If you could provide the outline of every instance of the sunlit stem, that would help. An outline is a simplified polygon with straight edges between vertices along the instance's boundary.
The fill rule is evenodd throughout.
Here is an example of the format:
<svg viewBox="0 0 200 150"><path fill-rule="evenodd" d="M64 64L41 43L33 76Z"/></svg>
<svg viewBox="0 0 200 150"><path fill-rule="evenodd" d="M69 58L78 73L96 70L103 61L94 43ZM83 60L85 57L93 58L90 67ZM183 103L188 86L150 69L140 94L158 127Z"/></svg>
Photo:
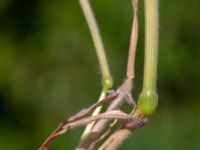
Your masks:
<svg viewBox="0 0 200 150"><path fill-rule="evenodd" d="M145 49L144 68L143 88L140 95L138 103L139 103L139 108L143 111L145 115L150 115L155 111L157 104L158 98L156 90L157 78L158 48L158 0L145 0Z"/></svg>
<svg viewBox="0 0 200 150"><path fill-rule="evenodd" d="M101 93L99 98L99 102L100 100L105 98L107 94L107 91L112 88L113 82L112 77L110 73L109 68L106 57L105 52L105 51L101 37L98 26L93 13L92 9L90 5L89 0L80 0L80 3L86 19L93 40L97 55L101 70L102 74L102 85L103 85ZM84 142L84 141L89 135L92 130L93 127L95 122L92 122L86 126L86 128L82 135L80 143ZM98 107L98 108L94 110L93 115L92 113L93 116L99 114L101 110L101 107Z"/></svg>

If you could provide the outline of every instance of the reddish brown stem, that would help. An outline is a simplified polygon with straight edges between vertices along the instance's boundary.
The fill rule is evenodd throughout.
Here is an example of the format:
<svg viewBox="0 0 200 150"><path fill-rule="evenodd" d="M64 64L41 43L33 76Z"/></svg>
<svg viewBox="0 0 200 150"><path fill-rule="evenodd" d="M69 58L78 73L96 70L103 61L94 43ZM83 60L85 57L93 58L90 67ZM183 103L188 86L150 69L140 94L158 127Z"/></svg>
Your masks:
<svg viewBox="0 0 200 150"><path fill-rule="evenodd" d="M137 16L138 4L138 0L131 0L133 1L134 15L132 29L130 44L128 57L127 70L127 77L132 78L136 77L135 76L134 68L135 66L135 58L137 45L138 33L138 20Z"/></svg>

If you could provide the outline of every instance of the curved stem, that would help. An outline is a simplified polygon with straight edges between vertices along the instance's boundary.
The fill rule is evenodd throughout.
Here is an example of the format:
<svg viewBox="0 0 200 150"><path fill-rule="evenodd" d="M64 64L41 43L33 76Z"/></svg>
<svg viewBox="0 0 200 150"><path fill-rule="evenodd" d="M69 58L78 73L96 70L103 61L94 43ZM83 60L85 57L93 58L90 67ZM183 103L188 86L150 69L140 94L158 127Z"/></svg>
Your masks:
<svg viewBox="0 0 200 150"><path fill-rule="evenodd" d="M100 66L103 77L103 85L105 84L110 87L112 87L112 78L109 69L105 53L105 51L101 37L98 26L93 13L92 9L90 5L89 0L80 0L80 3L83 11L86 18L87 23L89 27L90 31L94 44L96 51Z"/></svg>
<svg viewBox="0 0 200 150"><path fill-rule="evenodd" d="M90 5L89 0L80 0L80 3L84 14L92 37L97 55L101 70L102 74L102 83L103 85L101 93L98 101L99 101L105 98L107 94L107 91L112 88L113 82L112 76L111 76L109 68L106 57L105 51L101 37L98 26L93 13L92 9ZM82 135L80 140L80 144L84 142L90 134L95 123L96 122L91 122L93 123L88 124L85 129ZM92 116L97 115L100 113L102 107L100 106L101 107L96 108L92 114Z"/></svg>

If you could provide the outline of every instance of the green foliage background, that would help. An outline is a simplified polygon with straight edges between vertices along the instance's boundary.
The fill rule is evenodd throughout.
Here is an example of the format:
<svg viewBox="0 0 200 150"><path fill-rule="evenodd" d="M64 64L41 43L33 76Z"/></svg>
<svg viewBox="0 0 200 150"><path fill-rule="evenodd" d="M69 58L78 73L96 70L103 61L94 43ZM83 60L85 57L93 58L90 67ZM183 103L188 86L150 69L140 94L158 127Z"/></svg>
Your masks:
<svg viewBox="0 0 200 150"><path fill-rule="evenodd" d="M5 150L32 150L37 149L42 142L57 125L62 120L72 115L82 108L91 105L97 98L101 90L100 72L93 44L83 15L77 0L0 0L0 149ZM200 149L200 61L200 26L199 11L200 1L175 0L177 1L160 0L160 35L159 58L158 80L159 106L157 111L144 128L135 132L123 145L120 149L127 150L133 149L136 150L187 150L189 149L196 150ZM91 0L94 9L101 29L103 38L105 43L106 51L114 80L114 86L117 87L121 83L125 76L125 68L131 28L131 20L132 13L130 0ZM135 88L133 94L136 100L141 89L143 73L144 32L143 1L140 1L140 7L139 11L140 21L140 25L139 42L137 54ZM74 149L78 141L83 128L80 128L72 131L58 139L51 149L53 150Z"/></svg>

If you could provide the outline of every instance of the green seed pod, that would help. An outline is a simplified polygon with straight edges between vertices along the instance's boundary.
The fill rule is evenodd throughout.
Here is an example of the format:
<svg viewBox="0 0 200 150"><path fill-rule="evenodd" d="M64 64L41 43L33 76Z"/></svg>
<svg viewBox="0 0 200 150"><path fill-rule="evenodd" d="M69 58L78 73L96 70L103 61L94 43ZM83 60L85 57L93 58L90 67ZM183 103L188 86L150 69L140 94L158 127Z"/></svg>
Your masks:
<svg viewBox="0 0 200 150"><path fill-rule="evenodd" d="M142 113L146 116L149 116L153 114L157 107L158 101L158 96L156 91L148 90L146 90L142 92L139 97L138 104L138 108L141 112Z"/></svg>

